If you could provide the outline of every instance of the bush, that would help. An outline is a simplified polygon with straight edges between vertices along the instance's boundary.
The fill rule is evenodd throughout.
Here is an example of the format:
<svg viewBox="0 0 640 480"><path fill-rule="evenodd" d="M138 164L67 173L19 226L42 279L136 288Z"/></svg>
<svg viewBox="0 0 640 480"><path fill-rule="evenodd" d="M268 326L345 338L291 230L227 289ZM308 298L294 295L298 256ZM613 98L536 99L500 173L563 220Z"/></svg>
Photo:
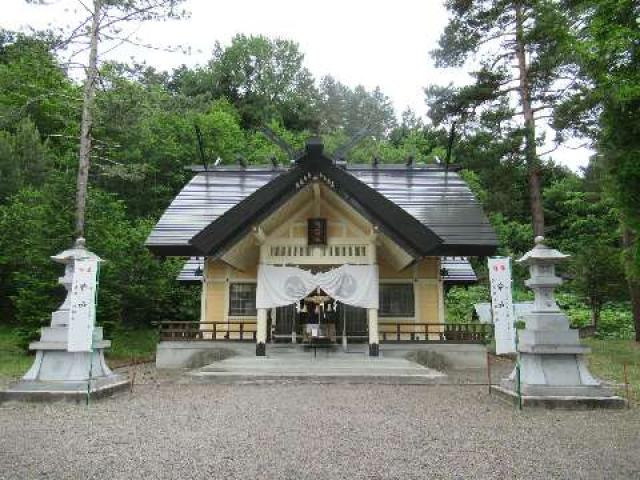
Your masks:
<svg viewBox="0 0 640 480"><path fill-rule="evenodd" d="M445 300L446 318L448 323L467 323L472 322L473 318L474 304L478 303L489 302L490 298L488 287L485 285L475 285L467 287L452 287L446 294Z"/></svg>
<svg viewBox="0 0 640 480"><path fill-rule="evenodd" d="M87 219L87 247L106 261L100 267L97 322L105 328L107 335L115 333L118 328L146 328L154 321L167 320L194 320L198 318L199 292L197 287L180 285L175 279L183 261L179 258L162 261L153 257L144 246L144 242L154 222L147 220L132 220L127 217L125 205L113 195L93 187L89 192ZM13 324L21 334L23 347L38 337L39 327L50 325L50 314L62 303L65 291L56 281L63 273L62 266L53 262L49 257L71 246L72 238L74 191L72 177L54 176L41 189L23 189L0 208L0 231L12 233L0 237L0 263L2 296L9 299L7 311L2 320L6 324Z"/></svg>
<svg viewBox="0 0 640 480"><path fill-rule="evenodd" d="M620 303L608 305L603 309L596 337L603 339L614 339L629 340L635 338L635 331L631 312L631 308L629 304Z"/></svg>

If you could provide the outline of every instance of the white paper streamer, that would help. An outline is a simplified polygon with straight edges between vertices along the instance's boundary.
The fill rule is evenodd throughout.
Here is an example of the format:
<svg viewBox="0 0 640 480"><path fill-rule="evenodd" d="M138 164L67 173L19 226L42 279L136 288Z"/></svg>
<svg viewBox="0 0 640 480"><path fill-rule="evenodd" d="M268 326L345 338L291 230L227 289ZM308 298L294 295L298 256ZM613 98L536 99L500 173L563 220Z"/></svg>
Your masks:
<svg viewBox="0 0 640 480"><path fill-rule="evenodd" d="M365 308L378 308L378 271L376 265L346 265L324 272L314 274L296 267L286 267L267 265L260 265L258 271L256 302L256 308L272 308L288 305L297 302L312 293L316 288L320 288L335 300L345 304Z"/></svg>

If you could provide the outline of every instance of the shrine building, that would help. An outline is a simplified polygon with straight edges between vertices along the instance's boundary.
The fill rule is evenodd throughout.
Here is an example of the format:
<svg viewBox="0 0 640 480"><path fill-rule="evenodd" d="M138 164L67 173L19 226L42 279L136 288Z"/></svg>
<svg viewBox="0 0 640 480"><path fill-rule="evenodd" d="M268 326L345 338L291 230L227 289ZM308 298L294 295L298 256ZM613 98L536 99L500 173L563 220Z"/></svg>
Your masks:
<svg viewBox="0 0 640 480"><path fill-rule="evenodd" d="M373 357L384 353L387 346L402 344L484 342L487 324L453 324L446 320L443 295L448 284L473 282L476 278L466 258L494 255L498 238L478 202L463 179L452 169L440 165L392 164L348 164L326 155L320 138L309 139L304 150L290 165L228 166L194 167L195 175L170 204L147 239L146 246L157 256L189 257L178 279L202 283L200 321L161 322L161 343L189 341L192 349L210 342L255 344L255 354L264 357L275 344L337 348L360 345Z"/></svg>

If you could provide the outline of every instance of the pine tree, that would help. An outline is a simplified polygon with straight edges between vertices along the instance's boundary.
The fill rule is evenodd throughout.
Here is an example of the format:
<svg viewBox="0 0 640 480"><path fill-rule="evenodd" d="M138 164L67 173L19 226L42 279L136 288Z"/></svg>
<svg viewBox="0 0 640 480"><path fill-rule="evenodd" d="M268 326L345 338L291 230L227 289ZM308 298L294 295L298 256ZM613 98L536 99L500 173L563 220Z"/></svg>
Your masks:
<svg viewBox="0 0 640 480"><path fill-rule="evenodd" d="M567 38L567 25L555 2L547 0L448 0L445 5L452 16L439 41L439 48L432 53L438 67L458 67L469 64L472 69L473 84L462 88L446 87L432 87L427 92L432 118L435 122L455 120L462 124L473 121L488 111L497 111L495 122L502 123L516 122L518 129L512 129L512 134L523 143L522 151L528 171L529 199L535 236L544 234L544 217L541 194L541 163L538 145L542 139L538 123L549 116L549 111L557 100L564 95L573 83L563 70L563 54Z"/></svg>
<svg viewBox="0 0 640 480"><path fill-rule="evenodd" d="M607 169L611 185L611 192L621 213L623 228L623 240L626 275L629 287L636 333L636 341L640 342L640 28L638 22L640 15L640 4L633 0L564 0L564 6L571 16L575 29L573 49L576 53L574 58L580 70L582 85L578 92L560 107L556 122L560 127L591 136Z"/></svg>
<svg viewBox="0 0 640 480"><path fill-rule="evenodd" d="M88 43L89 57L84 69L86 73L83 88L83 96L79 143L79 158L76 193L76 211L75 234L76 238L85 237L85 223L89 172L92 149L92 140L93 112L97 85L99 78L99 45L102 40L116 41L116 46L123 43L136 43L129 35L123 34L123 25L128 23L181 17L185 13L176 9L185 0L94 0L91 4L78 1L87 15L80 24L73 27L68 35L62 35L58 41L58 48L69 48L80 43ZM37 4L37 0L31 0Z"/></svg>

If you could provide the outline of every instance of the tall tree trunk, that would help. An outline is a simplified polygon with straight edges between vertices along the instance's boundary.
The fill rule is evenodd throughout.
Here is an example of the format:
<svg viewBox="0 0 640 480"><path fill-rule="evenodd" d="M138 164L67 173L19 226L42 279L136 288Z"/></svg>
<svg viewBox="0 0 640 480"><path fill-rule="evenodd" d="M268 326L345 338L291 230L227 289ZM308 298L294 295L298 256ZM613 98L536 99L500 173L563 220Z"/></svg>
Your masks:
<svg viewBox="0 0 640 480"><path fill-rule="evenodd" d="M636 342L640 342L640 280L633 275L632 268L626 267L627 277L627 281L629 289L633 320L635 329L635 338ZM627 250L632 248L637 240L632 230L625 226L623 233L623 247ZM627 253L626 251L624 256L625 262L633 261Z"/></svg>
<svg viewBox="0 0 640 480"><path fill-rule="evenodd" d="M91 131L93 119L93 107L95 95L95 89L97 78L97 53L99 29L102 6L102 0L93 0L93 15L90 33L90 44L89 59L84 86L83 105L80 132L79 167L78 168L76 198L76 217L75 234L76 238L85 236L85 222L89 171L91 150L92 146Z"/></svg>
<svg viewBox="0 0 640 480"><path fill-rule="evenodd" d="M591 325L596 332L598 329L601 312L601 306L598 297L591 297L590 301L591 309Z"/></svg>
<svg viewBox="0 0 640 480"><path fill-rule="evenodd" d="M629 286L633 320L634 320L635 334L635 340L640 343L640 281L631 278L628 282Z"/></svg>
<svg viewBox="0 0 640 480"><path fill-rule="evenodd" d="M531 104L530 91L528 80L528 69L525 46L524 29L524 16L523 7L520 1L515 1L516 37L516 56L518 64L519 78L519 94L524 118L525 136L525 156L528 170L530 197L530 205L532 216L533 231L535 236L544 236L544 216L541 193L540 170L537 155L534 112Z"/></svg>

